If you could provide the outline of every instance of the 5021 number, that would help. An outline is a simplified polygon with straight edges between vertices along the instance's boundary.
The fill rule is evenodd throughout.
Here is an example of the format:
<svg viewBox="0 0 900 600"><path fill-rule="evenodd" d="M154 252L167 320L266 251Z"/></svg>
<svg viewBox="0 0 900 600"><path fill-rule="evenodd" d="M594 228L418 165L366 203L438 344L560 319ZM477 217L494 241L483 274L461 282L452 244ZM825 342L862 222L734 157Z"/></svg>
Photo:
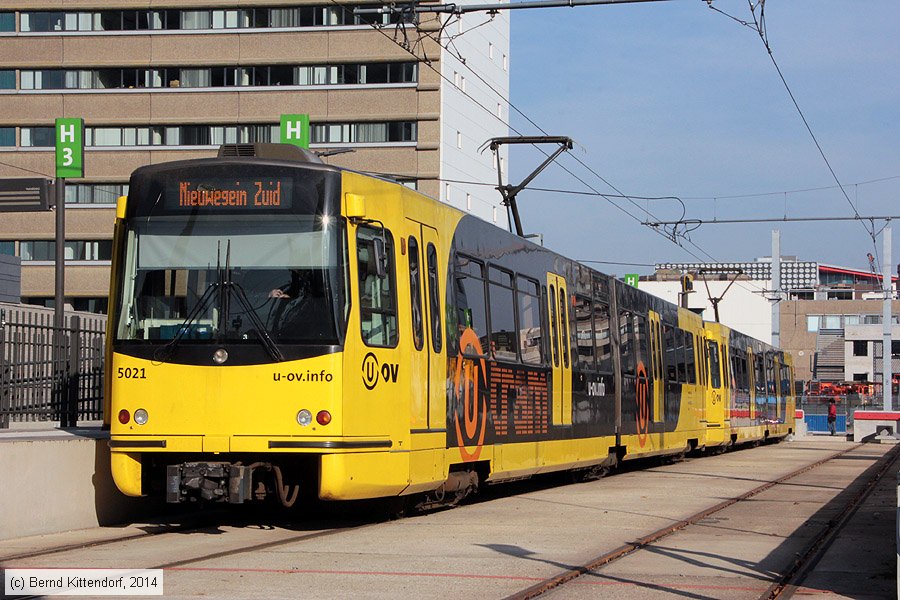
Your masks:
<svg viewBox="0 0 900 600"><path fill-rule="evenodd" d="M128 368L119 367L117 370L117 379L147 379L146 375L145 368L134 368L126 367Z"/></svg>

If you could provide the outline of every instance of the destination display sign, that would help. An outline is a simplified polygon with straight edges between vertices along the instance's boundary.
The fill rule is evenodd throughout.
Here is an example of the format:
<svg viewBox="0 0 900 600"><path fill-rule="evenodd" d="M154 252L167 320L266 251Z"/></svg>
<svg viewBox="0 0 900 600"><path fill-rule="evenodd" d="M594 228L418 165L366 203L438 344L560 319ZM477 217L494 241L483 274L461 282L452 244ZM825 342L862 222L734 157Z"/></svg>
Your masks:
<svg viewBox="0 0 900 600"><path fill-rule="evenodd" d="M249 211L260 210L286 210L292 208L293 196L293 180L288 178L190 178L169 180L165 203L167 209L199 210L213 212L220 210L245 210Z"/></svg>

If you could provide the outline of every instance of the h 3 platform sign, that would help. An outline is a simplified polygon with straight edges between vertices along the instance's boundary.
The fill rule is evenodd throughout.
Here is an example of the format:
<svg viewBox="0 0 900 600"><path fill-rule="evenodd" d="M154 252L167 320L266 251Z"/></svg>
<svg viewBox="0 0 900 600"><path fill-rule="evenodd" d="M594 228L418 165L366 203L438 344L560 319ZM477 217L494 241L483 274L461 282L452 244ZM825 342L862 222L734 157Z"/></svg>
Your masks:
<svg viewBox="0 0 900 600"><path fill-rule="evenodd" d="M281 143L294 145L303 148L308 149L310 144L310 119L308 114L282 114L280 124L280 139Z"/></svg>
<svg viewBox="0 0 900 600"><path fill-rule="evenodd" d="M639 274L624 274L624 282L628 285L637 288L639 284Z"/></svg>
<svg viewBox="0 0 900 600"><path fill-rule="evenodd" d="M80 118L57 118L55 122L56 172L56 178L79 178L84 176L84 121Z"/></svg>

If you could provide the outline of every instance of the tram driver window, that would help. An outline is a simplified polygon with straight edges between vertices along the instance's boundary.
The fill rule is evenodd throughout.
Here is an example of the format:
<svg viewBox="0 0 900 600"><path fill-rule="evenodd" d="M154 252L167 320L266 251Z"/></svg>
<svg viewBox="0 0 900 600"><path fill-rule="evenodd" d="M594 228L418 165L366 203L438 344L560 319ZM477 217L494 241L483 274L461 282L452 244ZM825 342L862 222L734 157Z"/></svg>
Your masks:
<svg viewBox="0 0 900 600"><path fill-rule="evenodd" d="M396 346L398 341L398 330L393 242L390 232L384 230L385 277L379 277L375 254L375 239L381 239L382 230L368 227L359 227L357 238L357 249L360 307L361 334L364 342L369 346L390 347Z"/></svg>

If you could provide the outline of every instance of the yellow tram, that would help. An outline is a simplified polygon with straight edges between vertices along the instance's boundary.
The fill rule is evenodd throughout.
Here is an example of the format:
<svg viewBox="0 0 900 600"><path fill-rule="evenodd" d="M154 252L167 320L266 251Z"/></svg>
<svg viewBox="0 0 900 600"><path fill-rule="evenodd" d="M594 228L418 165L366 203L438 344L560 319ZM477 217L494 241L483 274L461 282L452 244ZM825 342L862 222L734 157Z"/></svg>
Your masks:
<svg viewBox="0 0 900 600"><path fill-rule="evenodd" d="M248 147L224 146L216 158L160 164L138 168L117 208L107 354L112 473L119 490L129 495L164 494L170 503L196 499L240 503L272 496L290 507L302 491L328 501L409 495L427 504L452 503L482 484L564 469L598 474L624 460L786 437L794 428L791 364L782 352L645 293L391 181L325 165L307 152L288 146L259 144Z"/></svg>

